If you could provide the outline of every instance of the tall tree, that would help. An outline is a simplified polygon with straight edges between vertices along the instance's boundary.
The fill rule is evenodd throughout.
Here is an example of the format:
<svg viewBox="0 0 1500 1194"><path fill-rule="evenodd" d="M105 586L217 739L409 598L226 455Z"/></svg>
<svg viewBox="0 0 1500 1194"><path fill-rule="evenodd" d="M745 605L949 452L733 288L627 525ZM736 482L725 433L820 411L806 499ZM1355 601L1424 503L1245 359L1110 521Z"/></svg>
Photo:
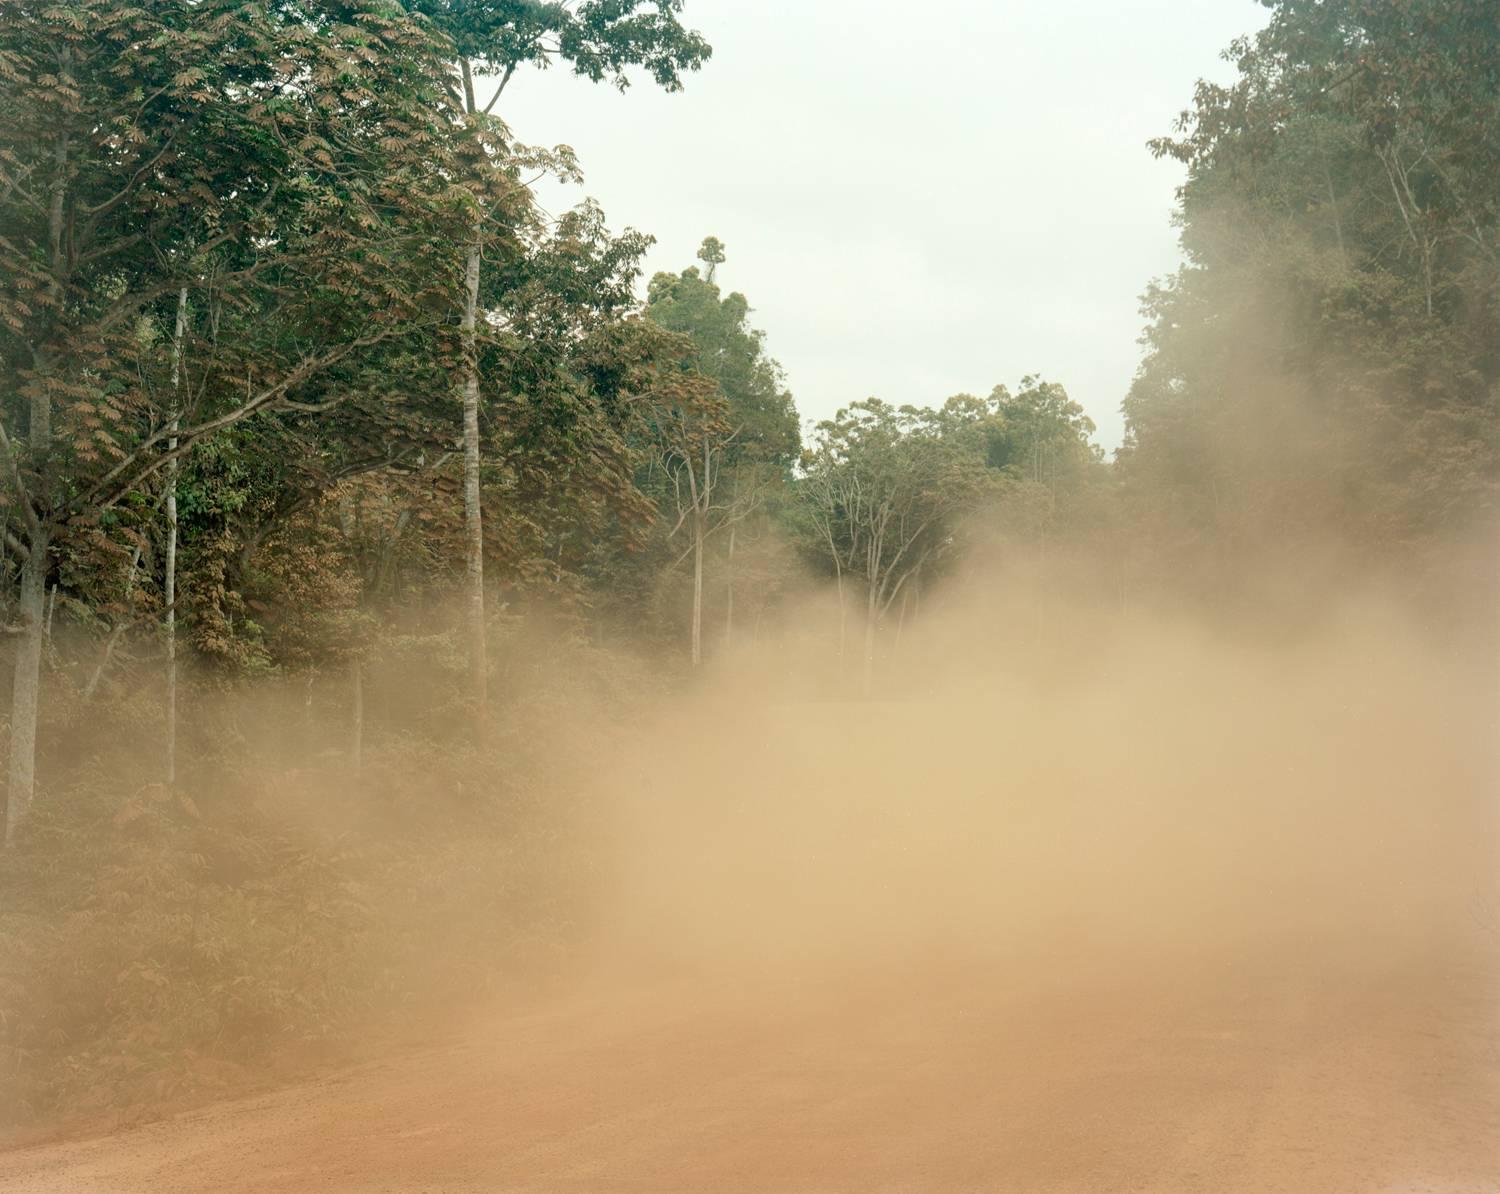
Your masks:
<svg viewBox="0 0 1500 1194"><path fill-rule="evenodd" d="M680 90L682 72L699 68L712 52L702 37L679 22L684 0L582 0L580 4L537 3L533 0L416 0L412 7L428 17L448 38L454 55L464 119L471 132L500 144L502 127L491 115L518 68L564 62L577 74L596 82L608 79L623 91L629 85L629 68L642 67L667 91ZM467 247L462 305L460 385L463 415L464 496L468 585L466 618L470 675L470 698L477 711L483 708L487 695L483 514L481 508L480 359L482 268L486 232L484 212L479 210Z"/></svg>
<svg viewBox="0 0 1500 1194"><path fill-rule="evenodd" d="M873 398L851 405L817 426L813 443L804 455L797 489L814 549L832 568L839 589L841 620L847 580L864 584L865 607L862 688L867 696L872 691L878 627L893 603L914 580L941 561L954 546L957 519L977 505L998 474L988 467L986 437L974 433L977 421L989 415L982 403L960 396L938 411L907 406L898 408Z"/></svg>
<svg viewBox="0 0 1500 1194"><path fill-rule="evenodd" d="M705 550L709 535L743 515L743 509L733 508L724 501L724 473L726 448L734 436L728 426L726 405L709 380L691 370L675 379L674 400L660 404L657 421L660 464L670 484L676 520L668 534L669 540L685 527L689 534L693 581L690 626L690 661L695 668L702 663L702 625Z"/></svg>
<svg viewBox="0 0 1500 1194"><path fill-rule="evenodd" d="M675 528L688 530L693 564L693 594L690 619L691 658L695 666L701 662L704 597L704 562L709 536L727 531L729 546L726 574L726 641L732 633L734 543L739 525L754 514L771 487L784 481L799 449L800 435L796 411L779 364L765 352L764 333L749 326L749 302L739 291L723 296L714 279L718 266L728 260L724 244L712 235L703 241L698 254L706 273L693 266L676 275L662 273L653 278L648 291L647 318L690 339L692 350L684 363L710 382L723 407L701 423L676 423L663 441L664 463L678 515Z"/></svg>
<svg viewBox="0 0 1500 1194"><path fill-rule="evenodd" d="M1500 196L1500 10L1486 0L1394 4L1375 0L1267 0L1271 20L1263 31L1230 47L1240 76L1228 86L1201 83L1175 134L1152 145L1189 169L1179 202L1186 267L1145 296L1147 356L1125 404L1128 429L1120 468L1136 510L1177 528L1161 540L1273 545L1330 531L1373 552L1453 532L1496 502L1500 472Z"/></svg>
<svg viewBox="0 0 1500 1194"><path fill-rule="evenodd" d="M0 140L0 463L7 483L6 544L21 563L21 626L14 683L7 835L12 840L32 801L45 587L54 543L95 523L106 529L121 505L159 488L168 469L204 441L273 410L319 413L381 381L366 371L366 350L427 315L432 276L414 268L450 237L459 205L447 179L457 167L440 45L424 27L379 3L250 6L219 0L184 6L126 7L100 0L69 5L15 4L0 31L0 80L10 116ZM202 296L204 326L174 330L183 287Z"/></svg>
<svg viewBox="0 0 1500 1194"><path fill-rule="evenodd" d="M167 659L164 762L165 781L169 790L176 784L177 761L177 708L178 686L177 621L176 597L179 530L178 509L178 474L180 462L175 456L166 465L166 541L163 590ZM179 289L172 338L170 376L170 393L171 407L167 451L169 455L177 451L181 418L183 367L183 349L188 317L188 288L182 285Z"/></svg>

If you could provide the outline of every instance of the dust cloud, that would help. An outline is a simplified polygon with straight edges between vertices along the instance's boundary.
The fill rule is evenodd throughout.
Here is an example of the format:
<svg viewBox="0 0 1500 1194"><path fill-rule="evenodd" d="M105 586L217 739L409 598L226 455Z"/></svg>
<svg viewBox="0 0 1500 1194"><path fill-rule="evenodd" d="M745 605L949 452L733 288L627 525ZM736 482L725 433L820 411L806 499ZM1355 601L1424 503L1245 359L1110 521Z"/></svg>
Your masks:
<svg viewBox="0 0 1500 1194"><path fill-rule="evenodd" d="M605 935L617 960L632 953L691 968L815 968L944 954L1002 960L1037 951L1076 962L1224 958L1246 950L1408 956L1483 948L1495 911L1500 674L1490 633L1455 638L1418 622L1402 604L1369 591L1328 605L1313 622L1294 628L1189 621L1183 613L1122 612L1112 599L1070 599L994 569L930 598L924 614L883 645L876 700L808 699L807 636L777 669L750 650L655 718L651 728L598 770L621 834Z"/></svg>
<svg viewBox="0 0 1500 1194"><path fill-rule="evenodd" d="M517 832L510 850L448 848L420 882L387 869L380 967L408 977L371 995L370 1009L399 1013L408 1045L341 1076L108 1139L0 1153L0 1185L27 1190L605 1190L1484 1191L1500 1188L1498 793L1496 628L1465 601L1443 611L1396 586L1348 583L1309 606L1307 573L1248 581L1233 615L1162 600L1126 603L1105 574L1091 584L1003 561L953 580L880 640L873 699L856 699L858 635L839 652L836 600L812 590L685 686L650 685L651 662L540 638L512 652L515 702L484 753L505 763L518 828L544 811L545 834ZM282 785L281 816L309 838L384 800L366 788L301 802ZM440 776L410 774L403 785L423 816L402 820L393 804L376 838L432 819L444 798ZM521 976L474 1004L474 956L489 951ZM506 950L546 921L516 911L540 904L569 927L535 952ZM408 667L403 690L415 708L423 691ZM1289 620L1274 594L1298 594Z"/></svg>

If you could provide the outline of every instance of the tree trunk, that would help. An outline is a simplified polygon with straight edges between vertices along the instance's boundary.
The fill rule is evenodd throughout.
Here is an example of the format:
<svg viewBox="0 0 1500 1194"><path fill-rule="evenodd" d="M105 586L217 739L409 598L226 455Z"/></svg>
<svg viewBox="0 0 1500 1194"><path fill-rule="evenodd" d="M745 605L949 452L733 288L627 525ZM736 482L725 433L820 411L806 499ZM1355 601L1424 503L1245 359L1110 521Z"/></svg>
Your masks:
<svg viewBox="0 0 1500 1194"><path fill-rule="evenodd" d="M483 541L480 476L479 389L477 341L477 314L480 273L480 247L477 241L469 249L466 267L466 293L462 327L464 368L463 401L464 492L467 557L467 630L469 661L469 696L476 718L482 717L487 699L487 672Z"/></svg>
<svg viewBox="0 0 1500 1194"><path fill-rule="evenodd" d="M167 466L165 576L164 580L166 659L165 736L164 781L169 790L175 786L177 753L177 698L178 678L176 644L176 613L178 526L178 460L172 459ZM182 350L186 325L187 287L179 290L173 342L171 381L173 401L172 431L177 431L181 413L180 401ZM169 451L175 451L179 444L174 433L168 442Z"/></svg>
<svg viewBox="0 0 1500 1194"><path fill-rule="evenodd" d="M700 666L702 656L701 643L703 587L703 566L705 531L704 520L700 513L694 516L694 587L691 626L691 659L694 669Z"/></svg>
<svg viewBox="0 0 1500 1194"><path fill-rule="evenodd" d="M36 744L40 697L40 669L45 629L45 586L49 540L49 530L44 524L32 531L29 553L21 571L19 611L22 623L22 632L17 646L14 667L8 790L5 841L7 847L12 846L31 806L35 785Z"/></svg>
<svg viewBox="0 0 1500 1194"><path fill-rule="evenodd" d="M481 505L480 462L478 320L481 256L481 217L476 214L473 238L466 255L464 304L461 326L463 370L463 434L465 533L467 552L467 631L469 663L469 697L477 727L482 725L487 699L487 671L482 510ZM466 111L471 123L477 118L470 65L466 58L461 63Z"/></svg>
<svg viewBox="0 0 1500 1194"><path fill-rule="evenodd" d="M19 608L22 630L14 662L5 846L12 846L31 806L35 790L36 748L40 698L40 675L46 625L46 579L51 531L47 513L49 489L45 479L40 486L40 515L33 513L31 498L22 488L15 496L27 513L29 549L21 570ZM69 134L61 134L54 151L55 173L49 185L48 213L51 274L48 290L60 309L66 263L63 244L65 221ZM49 386L36 386L30 401L28 439L34 466L45 471L51 446L51 407ZM62 77L71 84L71 50L61 51ZM33 355L40 375L48 372L47 353L39 351Z"/></svg>
<svg viewBox="0 0 1500 1194"><path fill-rule="evenodd" d="M871 584L868 594L866 623L865 627L862 684L862 693L865 698L872 696L877 614L878 610L877 592L875 586Z"/></svg>
<svg viewBox="0 0 1500 1194"><path fill-rule="evenodd" d="M726 652L732 648L733 640L734 610L734 575L733 568L736 528L731 526L729 535L726 570L727 574L726 594L725 645Z"/></svg>

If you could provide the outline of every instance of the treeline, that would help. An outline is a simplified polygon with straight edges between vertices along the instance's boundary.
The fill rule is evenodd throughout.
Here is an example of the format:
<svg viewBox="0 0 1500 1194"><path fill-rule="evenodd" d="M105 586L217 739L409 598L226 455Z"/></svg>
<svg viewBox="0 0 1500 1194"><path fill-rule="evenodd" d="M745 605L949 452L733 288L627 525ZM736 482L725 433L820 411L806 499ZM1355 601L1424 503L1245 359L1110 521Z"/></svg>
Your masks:
<svg viewBox="0 0 1500 1194"><path fill-rule="evenodd" d="M557 60L588 78L625 86L633 69L674 90L710 53L669 4L585 5L576 10L475 6L163 4L17 7L0 58L16 111L5 141L4 415L6 618L15 645L6 841L15 842L33 806L39 742L66 743L82 718L125 700L161 729L155 780L171 787L201 754L179 758L180 692L257 677L340 679L354 724L348 754L362 754L366 666L393 644L426 637L429 655L463 662L446 697L454 725L483 735L498 656L488 640L537 610L597 644L626 638L692 664L762 621L790 584L812 571L862 586L867 688L875 627L896 599L953 553L955 525L1001 477L1067 485L1088 461L1091 425L1058 387L1028 380L1019 394L952 400L940 415L861 403L817 430L805 453L795 406L741 295L717 287L725 246L708 237L697 265L635 291L647 236L612 233L593 203L549 219L530 189L541 176L579 177L570 152L519 145L496 114L516 70Z"/></svg>
<svg viewBox="0 0 1500 1194"><path fill-rule="evenodd" d="M1188 167L1179 212L1186 265L1146 294L1146 359L1125 402L1128 433L1116 465L1131 515L1180 566L1211 542L1238 556L1310 540L1390 557L1471 534L1495 515L1500 387L1500 9L1488 1L1270 0L1268 27L1226 51L1240 75L1229 87L1202 84L1174 132L1151 146Z"/></svg>
<svg viewBox="0 0 1500 1194"><path fill-rule="evenodd" d="M612 233L591 204L550 219L530 189L544 175L577 179L571 152L520 145L500 119L501 98L518 70L553 64L623 88L637 75L672 90L710 54L671 2L558 5L86 0L8 5L0 29L0 430L5 570L0 592L12 663L5 861L0 866L0 1096L6 1118L235 1083L233 1068L283 1045L350 1038L352 1022L444 990L468 998L519 967L550 967L585 918L575 902L591 857L568 811L548 701L582 706L650 676L596 667L586 690L569 690L568 635L518 635L517 617L535 597L566 623L626 616L608 577L656 534L661 476L677 476L683 441L723 422L724 397L692 363L692 341L642 317L634 288L647 237ZM486 689L497 669L513 692L500 711Z"/></svg>
<svg viewBox="0 0 1500 1194"><path fill-rule="evenodd" d="M1200 89L1175 134L1152 145L1189 167L1179 206L1186 265L1146 294L1145 360L1125 402L1127 442L1112 463L1092 444L1093 424L1060 385L1035 377L926 409L856 401L807 433L744 296L719 288L726 246L709 236L694 266L638 284L648 236L613 232L592 202L553 218L533 198L540 177L579 178L571 152L522 145L502 121L506 88L524 70L553 64L624 89L636 77L675 90L711 53L671 0L586 0L576 5L83 0L9 5L0 35L0 77L9 116L0 132L0 608L12 662L5 855L0 855L0 1058L21 1112L150 1089L209 1087L267 1043L341 1038L351 1017L456 987L475 992L587 935L590 893L608 851L570 790L559 725L587 709L601 735L616 710L717 656L768 638L817 590L834 693L875 691L884 632L920 615L924 594L970 560L1041 561L1056 548L1092 558L1121 609L1194 579L1212 605L1268 560L1319 547L1390 565L1470 534L1495 516L1500 390L1500 16L1484 1L1273 0L1267 30L1231 48L1239 81Z"/></svg>

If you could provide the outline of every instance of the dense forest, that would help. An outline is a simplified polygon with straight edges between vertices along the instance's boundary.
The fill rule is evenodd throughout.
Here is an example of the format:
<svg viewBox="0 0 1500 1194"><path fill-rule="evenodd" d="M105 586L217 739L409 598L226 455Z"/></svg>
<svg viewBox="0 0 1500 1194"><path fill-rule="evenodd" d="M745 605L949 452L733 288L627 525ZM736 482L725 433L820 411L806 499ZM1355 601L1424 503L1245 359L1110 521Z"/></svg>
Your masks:
<svg viewBox="0 0 1500 1194"><path fill-rule="evenodd" d="M234 1088L275 1049L304 1058L424 999L464 1001L524 974L565 970L610 851L585 802L560 798L587 751L559 739L560 710L595 709L594 733L628 735L632 708L798 630L796 654L824 698L880 695L883 663L934 593L981 558L1000 572L1078 559L1119 608L1190 601L1220 617L1274 597L1256 583L1291 562L1396 576L1429 609L1489 597L1473 571L1454 576L1447 551L1495 525L1500 456L1500 10L1489 0L1269 0L1266 28L1229 48L1235 82L1200 86L1177 126L1146 148L1186 166L1178 207L1183 266L1145 291L1142 366L1124 398L1126 442L1109 460L1050 362L1017 362L988 395L935 395L921 408L864 398L807 427L746 295L724 289L735 247L705 235L696 263L643 279L647 234L614 230L593 201L555 216L535 198L539 180L580 178L569 148L523 145L503 120L511 80L549 65L609 87L682 89L712 58L676 0L429 2L425 0L12 0L0 24L0 490L0 614L9 666L5 851L0 856L0 1118L24 1119Z"/></svg>

